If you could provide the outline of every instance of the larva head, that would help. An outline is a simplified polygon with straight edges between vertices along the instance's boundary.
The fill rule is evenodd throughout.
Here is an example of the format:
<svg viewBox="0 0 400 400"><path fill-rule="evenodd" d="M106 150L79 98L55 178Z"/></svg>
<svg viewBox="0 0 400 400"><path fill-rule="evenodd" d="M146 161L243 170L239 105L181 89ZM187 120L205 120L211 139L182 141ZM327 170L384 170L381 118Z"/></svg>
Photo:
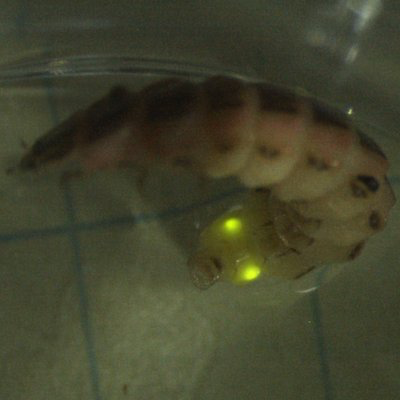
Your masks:
<svg viewBox="0 0 400 400"><path fill-rule="evenodd" d="M257 253L252 245L251 229L241 210L233 210L223 215L207 227L201 234L198 250L189 260L189 265L194 283L198 287L205 290L219 280L225 280L239 285L248 283L257 279L261 276L263 265L263 259Z"/></svg>

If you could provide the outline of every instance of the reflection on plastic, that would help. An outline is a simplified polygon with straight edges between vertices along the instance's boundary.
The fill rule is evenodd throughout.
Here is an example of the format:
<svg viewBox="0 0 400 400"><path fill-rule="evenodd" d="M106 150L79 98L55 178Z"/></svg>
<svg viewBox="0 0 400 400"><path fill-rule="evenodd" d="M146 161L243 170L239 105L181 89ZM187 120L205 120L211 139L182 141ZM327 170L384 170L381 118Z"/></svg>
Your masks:
<svg viewBox="0 0 400 400"><path fill-rule="evenodd" d="M306 36L308 43L312 46L327 52L347 64L354 62L358 55L360 41L364 33L372 24L382 10L382 4L381 0L339 0L336 4L329 6L324 5L317 9L307 29Z"/></svg>

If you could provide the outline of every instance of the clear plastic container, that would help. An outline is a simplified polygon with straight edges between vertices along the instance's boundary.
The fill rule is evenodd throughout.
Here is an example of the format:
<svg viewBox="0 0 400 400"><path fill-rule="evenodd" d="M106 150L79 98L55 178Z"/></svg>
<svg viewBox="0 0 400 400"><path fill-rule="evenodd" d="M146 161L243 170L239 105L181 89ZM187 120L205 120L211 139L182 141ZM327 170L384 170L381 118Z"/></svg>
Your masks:
<svg viewBox="0 0 400 400"><path fill-rule="evenodd" d="M0 102L3 145L0 149L0 228L1 370L0 397L8 399L219 399L394 399L399 391L397 349L399 344L398 287L399 208L395 206L386 230L371 241L361 259L341 267L327 267L306 276L301 282L260 282L241 288L222 283L203 293L192 286L185 261L199 234L198 225L236 201L241 194L235 181L205 183L187 173L177 176L156 167L140 187L141 171L111 171L73 181L66 187L60 185L58 170L36 175L8 175L4 172L22 153L21 143L29 143L70 114L105 94L116 82L135 89L162 77L179 76L201 79L214 74L227 74L251 80L263 80L302 90L346 110L352 108L357 125L381 145L392 164L390 179L397 194L400 169L398 132L399 118L400 57L398 53L400 8L395 1L353 0L332 2L270 1L181 1L57 2L6 2L0 17Z"/></svg>

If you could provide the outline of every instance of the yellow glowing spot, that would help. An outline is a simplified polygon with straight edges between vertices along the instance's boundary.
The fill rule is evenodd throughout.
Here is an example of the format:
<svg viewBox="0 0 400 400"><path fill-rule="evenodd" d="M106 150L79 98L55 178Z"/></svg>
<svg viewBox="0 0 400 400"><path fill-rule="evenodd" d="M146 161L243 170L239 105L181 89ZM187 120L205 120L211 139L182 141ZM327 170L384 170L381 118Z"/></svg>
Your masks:
<svg viewBox="0 0 400 400"><path fill-rule="evenodd" d="M348 115L352 115L353 113L353 108L350 107L347 111L347 113Z"/></svg>
<svg viewBox="0 0 400 400"><path fill-rule="evenodd" d="M247 264L239 269L237 274L237 278L238 282L249 282L255 280L260 276L261 272L261 268L256 264L250 263L251 264Z"/></svg>
<svg viewBox="0 0 400 400"><path fill-rule="evenodd" d="M232 234L236 234L240 232L242 228L242 223L240 219L238 218L232 217L230 218L225 220L223 224L223 227L226 233Z"/></svg>

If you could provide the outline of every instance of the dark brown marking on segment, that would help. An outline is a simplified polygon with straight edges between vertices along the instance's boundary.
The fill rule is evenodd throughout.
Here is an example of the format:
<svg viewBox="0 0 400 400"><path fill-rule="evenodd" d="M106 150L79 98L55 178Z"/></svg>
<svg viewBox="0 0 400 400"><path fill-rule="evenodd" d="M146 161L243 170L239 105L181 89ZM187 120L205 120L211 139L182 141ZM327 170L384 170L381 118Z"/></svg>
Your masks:
<svg viewBox="0 0 400 400"><path fill-rule="evenodd" d="M77 112L47 133L36 141L29 152L21 160L19 166L22 169L33 169L48 162L60 160L67 156L73 150L77 143L90 143L97 140L102 137L112 134L118 127L124 123L132 105L132 95L124 88L119 86L112 89L107 96L98 101L92 105L86 110Z"/></svg>
<svg viewBox="0 0 400 400"><path fill-rule="evenodd" d="M349 260L353 260L359 256L360 255L363 248L365 244L365 242L360 242L353 248L349 255Z"/></svg>
<svg viewBox="0 0 400 400"><path fill-rule="evenodd" d="M177 167L188 168L192 167L193 165L193 163L191 159L184 157L176 157L173 161L173 165Z"/></svg>
<svg viewBox="0 0 400 400"><path fill-rule="evenodd" d="M257 149L259 155L264 158L269 159L275 159L280 156L280 151L274 148L270 148L264 145L260 145Z"/></svg>
<svg viewBox="0 0 400 400"><path fill-rule="evenodd" d="M307 159L308 164L313 168L318 171L325 171L330 169L329 165L323 160L316 157L312 155L309 155Z"/></svg>
<svg viewBox="0 0 400 400"><path fill-rule="evenodd" d="M263 227L268 227L272 225L274 225L272 221L268 221L262 224Z"/></svg>
<svg viewBox="0 0 400 400"><path fill-rule="evenodd" d="M215 143L215 147L217 151L221 154L226 154L232 151L234 148L235 147L234 144L230 143L217 143L219 142Z"/></svg>
<svg viewBox="0 0 400 400"><path fill-rule="evenodd" d="M367 193L365 189L366 188L361 187L357 182L353 181L350 185L352 193L353 196L357 198L365 198L367 197Z"/></svg>
<svg viewBox="0 0 400 400"><path fill-rule="evenodd" d="M223 269L223 267L222 263L219 258L214 257L212 258L211 259L211 260L219 272L221 273Z"/></svg>
<svg viewBox="0 0 400 400"><path fill-rule="evenodd" d="M97 140L112 133L126 122L127 117L133 106L135 101L135 96L122 86L117 86L112 88L107 96L90 106L84 116L85 120L84 122L86 130L85 133L85 140L90 143Z"/></svg>
<svg viewBox="0 0 400 400"><path fill-rule="evenodd" d="M298 275L294 277L294 279L298 279L304 276L316 268L315 266L311 266L310 268L303 272L302 272Z"/></svg>
<svg viewBox="0 0 400 400"><path fill-rule="evenodd" d="M315 240L314 238L308 237L308 240L307 247L312 246L310 245L314 244Z"/></svg>
<svg viewBox="0 0 400 400"><path fill-rule="evenodd" d="M190 113L194 108L198 98L199 90L198 85L188 81L183 81L175 79L170 80L157 83L143 90L139 95L144 106L143 112L144 121L151 124L172 121L180 118Z"/></svg>
<svg viewBox="0 0 400 400"><path fill-rule="evenodd" d="M362 175L358 175L357 178L360 181L372 192L376 192L379 188L379 183L374 177L370 176Z"/></svg>
<svg viewBox="0 0 400 400"><path fill-rule="evenodd" d="M369 217L369 225L372 229L377 230L379 230L380 229L382 224L381 222L381 218L378 212L376 211L372 211Z"/></svg>
<svg viewBox="0 0 400 400"><path fill-rule="evenodd" d="M293 253L300 255L302 254L298 249L290 247L291 248L288 248L284 251L281 253L276 256L278 257L282 257L287 255Z"/></svg>
<svg viewBox="0 0 400 400"><path fill-rule="evenodd" d="M386 160L388 159L382 150L375 141L368 136L364 133L358 130L355 132L358 134L360 141L361 146L362 146L368 150L377 154Z"/></svg>
<svg viewBox="0 0 400 400"><path fill-rule="evenodd" d="M334 109L322 104L315 100L311 100L311 105L313 120L318 123L326 125L331 125L336 127L345 129L349 128L350 124L349 118L342 112L338 110Z"/></svg>
<svg viewBox="0 0 400 400"><path fill-rule="evenodd" d="M75 142L74 141L74 134L80 127L82 123L82 113L77 113L59 125L52 129L46 134L37 140L27 154L23 156L19 164L19 168L23 170L28 170L37 168L38 166L47 162L59 160L63 158L73 150Z"/></svg>
<svg viewBox="0 0 400 400"><path fill-rule="evenodd" d="M299 108L299 98L295 94L285 90L286 89L279 88L266 84L257 84L255 85L259 98L259 102L261 111L283 112L286 113L296 113Z"/></svg>
<svg viewBox="0 0 400 400"><path fill-rule="evenodd" d="M245 103L244 96L246 85L238 79L220 76L216 76L205 81L202 86L205 94L208 108L212 111L216 112L227 109L242 107Z"/></svg>
<svg viewBox="0 0 400 400"><path fill-rule="evenodd" d="M260 193L269 194L271 191L272 190L266 187L258 187L253 190L257 193Z"/></svg>

